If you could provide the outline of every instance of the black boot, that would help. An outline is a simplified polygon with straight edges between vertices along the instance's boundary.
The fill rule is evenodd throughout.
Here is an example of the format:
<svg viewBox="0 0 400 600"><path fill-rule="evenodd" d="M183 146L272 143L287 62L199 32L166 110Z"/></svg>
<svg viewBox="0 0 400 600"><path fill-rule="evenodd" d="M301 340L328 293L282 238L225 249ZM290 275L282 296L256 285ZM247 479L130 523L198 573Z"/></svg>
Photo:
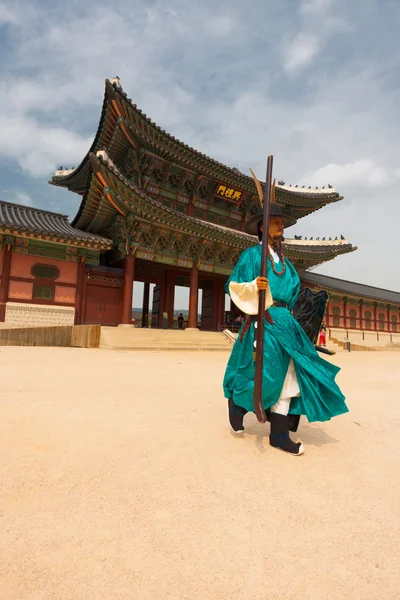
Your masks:
<svg viewBox="0 0 400 600"><path fill-rule="evenodd" d="M228 403L228 411L230 424L233 430L237 433L243 432L244 430L243 423L243 419L245 415L248 411L242 407L238 406L233 402L232 398L229 398Z"/></svg>
<svg viewBox="0 0 400 600"><path fill-rule="evenodd" d="M300 442L296 443L291 440L289 436L288 421L288 417L277 413L271 412L270 417L271 429L270 438L270 445L274 447L279 448L294 455L299 455L304 453L304 447Z"/></svg>
<svg viewBox="0 0 400 600"><path fill-rule="evenodd" d="M293 432L297 432L300 420L300 415L288 414L287 419L288 417L288 427L289 431Z"/></svg>

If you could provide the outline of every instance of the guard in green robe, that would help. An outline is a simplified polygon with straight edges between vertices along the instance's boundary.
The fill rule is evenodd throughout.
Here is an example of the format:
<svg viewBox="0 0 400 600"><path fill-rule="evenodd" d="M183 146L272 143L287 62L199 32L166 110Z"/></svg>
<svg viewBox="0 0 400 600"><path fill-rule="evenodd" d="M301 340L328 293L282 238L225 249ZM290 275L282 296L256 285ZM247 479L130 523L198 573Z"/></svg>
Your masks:
<svg viewBox="0 0 400 600"><path fill-rule="evenodd" d="M225 396L228 400L229 419L233 430L237 432L243 431L243 418L246 413L254 410L253 403L255 364L253 357L255 341L256 316L258 312L258 290L266 289L266 319L265 324L262 399L264 408L271 425L270 444L296 456L304 453L304 446L289 439L289 430L296 431L300 415L305 415L309 422L324 421L348 411L343 394L334 380L340 369L320 357L299 323L291 314L300 290L300 279L294 267L284 256L281 243L284 228L295 224L296 220L292 217L285 215L279 205L272 203L269 230L269 258L266 278L260 278L262 244L251 247L243 252L226 285L226 290L237 307L248 316L238 335L227 366L223 383ZM262 240L262 225L263 213L260 209L246 224L246 231Z"/></svg>

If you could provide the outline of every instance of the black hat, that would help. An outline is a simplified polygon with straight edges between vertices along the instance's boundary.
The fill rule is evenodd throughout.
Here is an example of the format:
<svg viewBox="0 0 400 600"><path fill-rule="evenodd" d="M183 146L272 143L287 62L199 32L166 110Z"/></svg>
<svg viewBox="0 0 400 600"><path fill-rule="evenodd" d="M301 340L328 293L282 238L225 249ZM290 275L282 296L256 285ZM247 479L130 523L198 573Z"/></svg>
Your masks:
<svg viewBox="0 0 400 600"><path fill-rule="evenodd" d="M255 214L245 223L245 229L246 233L253 235L258 235L258 226L263 220L263 208L259 207ZM284 214L281 207L276 203L272 202L270 206L270 216L277 216L281 217L285 228L293 226L297 221L297 219L291 216Z"/></svg>

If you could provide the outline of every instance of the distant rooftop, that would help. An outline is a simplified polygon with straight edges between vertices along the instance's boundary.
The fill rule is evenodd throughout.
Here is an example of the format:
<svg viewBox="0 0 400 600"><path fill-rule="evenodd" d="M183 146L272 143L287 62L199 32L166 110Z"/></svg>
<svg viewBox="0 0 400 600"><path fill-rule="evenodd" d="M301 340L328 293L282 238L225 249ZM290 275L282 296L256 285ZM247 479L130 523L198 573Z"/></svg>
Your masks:
<svg viewBox="0 0 400 600"><path fill-rule="evenodd" d="M302 275L302 280L319 286L323 288L327 288L358 296L362 296L368 298L372 298L386 302L400 304L400 292L382 289L375 287L349 281L340 279L317 273L305 271Z"/></svg>

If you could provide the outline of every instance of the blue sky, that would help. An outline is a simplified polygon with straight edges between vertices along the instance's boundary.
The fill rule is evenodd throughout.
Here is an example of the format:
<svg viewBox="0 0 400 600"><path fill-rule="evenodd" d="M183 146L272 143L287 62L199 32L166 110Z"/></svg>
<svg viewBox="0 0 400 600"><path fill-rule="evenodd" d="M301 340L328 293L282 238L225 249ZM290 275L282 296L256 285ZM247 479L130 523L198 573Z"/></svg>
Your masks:
<svg viewBox="0 0 400 600"><path fill-rule="evenodd" d="M115 0L112 5L101 0L46 2L0 2L1 99L0 124L0 198L61 212L74 217L80 197L47 184L57 166L77 166L89 148L98 125L104 89L104 79L119 75L124 90L154 121L185 142L215 158L247 173L250 166L263 178L266 154L274 154L276 176L288 183L304 185L333 185L346 199L300 221L289 235L332 237L342 234L360 249L319 268L319 272L400 291L398 253L400 165L398 161L400 89L400 3L396 0L275 0L212 2L208 0L135 1Z"/></svg>

